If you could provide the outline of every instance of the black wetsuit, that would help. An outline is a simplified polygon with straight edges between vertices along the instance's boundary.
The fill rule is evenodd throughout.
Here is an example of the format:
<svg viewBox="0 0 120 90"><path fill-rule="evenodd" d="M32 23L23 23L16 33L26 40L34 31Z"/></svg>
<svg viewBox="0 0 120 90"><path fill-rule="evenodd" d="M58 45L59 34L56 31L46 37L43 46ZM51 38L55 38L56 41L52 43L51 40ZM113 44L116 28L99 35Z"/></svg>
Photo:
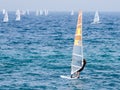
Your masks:
<svg viewBox="0 0 120 90"><path fill-rule="evenodd" d="M77 72L81 72L84 68L86 64L86 60L84 58L84 62L82 68L77 71Z"/></svg>

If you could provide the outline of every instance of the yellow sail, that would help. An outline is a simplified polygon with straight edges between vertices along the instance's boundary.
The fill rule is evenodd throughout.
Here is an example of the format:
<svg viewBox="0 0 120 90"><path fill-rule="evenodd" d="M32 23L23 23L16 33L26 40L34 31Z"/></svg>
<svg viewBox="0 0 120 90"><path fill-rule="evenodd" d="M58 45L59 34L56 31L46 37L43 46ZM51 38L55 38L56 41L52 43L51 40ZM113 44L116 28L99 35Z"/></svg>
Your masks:
<svg viewBox="0 0 120 90"><path fill-rule="evenodd" d="M74 45L79 46L83 45L82 44L81 39L82 41L82 11L80 11L78 16L78 20L76 30L75 38Z"/></svg>

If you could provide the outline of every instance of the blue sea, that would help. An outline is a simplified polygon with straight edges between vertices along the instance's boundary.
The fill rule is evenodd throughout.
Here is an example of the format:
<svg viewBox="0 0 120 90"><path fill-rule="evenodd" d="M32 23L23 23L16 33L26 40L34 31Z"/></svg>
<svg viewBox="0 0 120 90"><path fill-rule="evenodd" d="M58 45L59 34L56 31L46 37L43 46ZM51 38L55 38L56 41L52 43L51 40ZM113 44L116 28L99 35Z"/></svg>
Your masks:
<svg viewBox="0 0 120 90"><path fill-rule="evenodd" d="M41 15L43 16L36 16L34 11L29 14L31 15L25 15L21 17L21 21L17 22L15 20L15 12L8 12L9 16L9 23L3 23L3 16L0 12L0 90L120 90L120 12L99 12L100 18L100 24L90 24L93 20L95 12L83 12L83 39L84 57L87 62L86 66L80 75L80 79L72 80L60 78L60 75L70 75L71 63L72 54L74 38L78 15L77 11L72 17L69 12L49 12L48 16Z"/></svg>

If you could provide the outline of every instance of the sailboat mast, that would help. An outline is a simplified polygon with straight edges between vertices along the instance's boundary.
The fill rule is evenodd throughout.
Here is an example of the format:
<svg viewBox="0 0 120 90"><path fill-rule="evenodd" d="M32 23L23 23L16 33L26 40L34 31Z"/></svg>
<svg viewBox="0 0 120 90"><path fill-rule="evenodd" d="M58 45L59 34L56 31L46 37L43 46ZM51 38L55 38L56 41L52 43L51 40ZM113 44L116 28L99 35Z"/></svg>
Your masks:
<svg viewBox="0 0 120 90"><path fill-rule="evenodd" d="M84 58L83 53L83 37L82 24L82 17L81 18L81 44L82 48L81 46L82 58L82 66L83 64L83 56ZM82 15L82 14L81 12L81 17Z"/></svg>

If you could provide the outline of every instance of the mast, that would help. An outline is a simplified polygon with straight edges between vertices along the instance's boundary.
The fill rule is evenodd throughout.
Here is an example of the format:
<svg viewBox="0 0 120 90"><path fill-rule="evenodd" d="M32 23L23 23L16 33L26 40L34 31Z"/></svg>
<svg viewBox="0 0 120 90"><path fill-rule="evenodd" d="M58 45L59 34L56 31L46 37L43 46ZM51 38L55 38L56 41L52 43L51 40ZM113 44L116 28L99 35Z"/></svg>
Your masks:
<svg viewBox="0 0 120 90"><path fill-rule="evenodd" d="M72 56L71 69L71 74L73 74L79 70L82 66L83 62L82 64L83 60L83 51L82 38L82 11L80 11L78 16L78 20L77 23L75 36L73 50Z"/></svg>

